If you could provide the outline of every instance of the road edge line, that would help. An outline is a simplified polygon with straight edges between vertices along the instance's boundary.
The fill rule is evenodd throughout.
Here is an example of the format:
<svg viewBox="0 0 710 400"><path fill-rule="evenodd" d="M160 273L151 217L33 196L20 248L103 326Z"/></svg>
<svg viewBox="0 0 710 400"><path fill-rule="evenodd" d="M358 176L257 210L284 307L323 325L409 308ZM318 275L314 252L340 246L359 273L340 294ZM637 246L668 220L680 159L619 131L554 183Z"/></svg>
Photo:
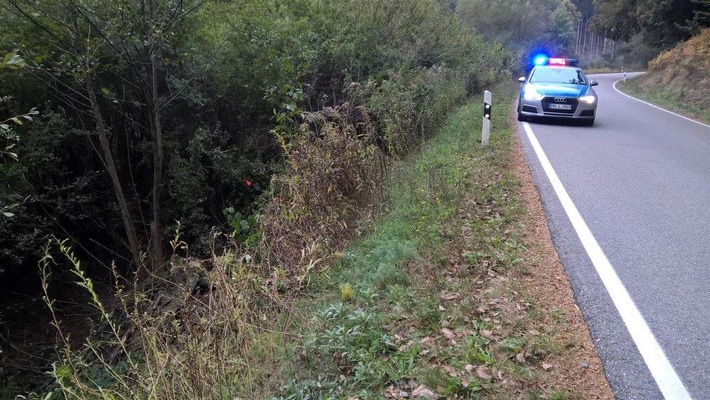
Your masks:
<svg viewBox="0 0 710 400"><path fill-rule="evenodd" d="M527 122L522 122L523 127L532 146L566 214L614 304L635 344L665 399L682 400L693 400L668 359L603 251L576 207L560 180L530 126Z"/></svg>
<svg viewBox="0 0 710 400"><path fill-rule="evenodd" d="M623 92L617 88L616 84L624 79L619 79L613 83L613 89L617 92L627 97L660 110L664 111L673 115L695 123L705 127L710 128L710 125L704 123L696 120L674 112L651 103L640 99L630 95Z"/></svg>

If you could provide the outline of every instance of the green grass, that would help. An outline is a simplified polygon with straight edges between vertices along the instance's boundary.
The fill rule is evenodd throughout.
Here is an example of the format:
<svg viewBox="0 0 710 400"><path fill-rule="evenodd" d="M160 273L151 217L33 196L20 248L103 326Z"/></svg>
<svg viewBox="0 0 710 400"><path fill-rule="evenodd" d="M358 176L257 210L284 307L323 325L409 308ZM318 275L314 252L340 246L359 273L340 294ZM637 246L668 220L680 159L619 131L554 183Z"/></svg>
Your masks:
<svg viewBox="0 0 710 400"><path fill-rule="evenodd" d="M300 310L292 328L301 339L289 343L302 357L285 361L291 365L286 374L271 380L284 382L272 399L341 398L380 399L389 390L411 392L420 384L447 398L508 398L517 396L494 378L484 379L470 367L483 365L520 382L534 382L540 374L530 374L529 365L514 360L518 352L538 353L539 343L504 330L519 328L526 331L525 323L511 322L506 329L498 320L479 315L478 308L488 300L472 300L469 295L486 288L487 276L516 270L526 249L520 237L522 208L516 195L520 183L509 168L513 155L513 127L507 110L513 97L513 86L494 89L494 100L501 99L492 121L492 135L488 147L481 147L481 103L477 98L454 113L443 128L425 145L420 153L396 165L390 179L388 201L369 232L351 245L326 272L317 277L294 308ZM512 296L509 287L490 291L489 296ZM495 341L485 336L495 329L502 335Z"/></svg>
<svg viewBox="0 0 710 400"><path fill-rule="evenodd" d="M688 117L705 123L710 125L710 101L703 107L694 106L683 99L683 88L667 88L655 86L650 89L641 85L644 76L629 79L625 82L619 82L619 89L633 96Z"/></svg>

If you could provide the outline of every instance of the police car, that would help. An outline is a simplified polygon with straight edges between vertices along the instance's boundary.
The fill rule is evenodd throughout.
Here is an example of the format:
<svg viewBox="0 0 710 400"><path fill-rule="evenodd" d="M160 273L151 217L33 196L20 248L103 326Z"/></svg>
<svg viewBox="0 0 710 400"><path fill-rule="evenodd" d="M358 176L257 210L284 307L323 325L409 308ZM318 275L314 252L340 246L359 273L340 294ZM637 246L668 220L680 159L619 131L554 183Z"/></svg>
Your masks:
<svg viewBox="0 0 710 400"><path fill-rule="evenodd" d="M518 121L525 121L534 117L575 119L588 126L593 125L595 119L598 97L592 87L598 85L598 82L588 79L575 59L557 58L551 58L544 56L539 56L534 59L534 66L528 76L519 78L521 84L517 112Z"/></svg>

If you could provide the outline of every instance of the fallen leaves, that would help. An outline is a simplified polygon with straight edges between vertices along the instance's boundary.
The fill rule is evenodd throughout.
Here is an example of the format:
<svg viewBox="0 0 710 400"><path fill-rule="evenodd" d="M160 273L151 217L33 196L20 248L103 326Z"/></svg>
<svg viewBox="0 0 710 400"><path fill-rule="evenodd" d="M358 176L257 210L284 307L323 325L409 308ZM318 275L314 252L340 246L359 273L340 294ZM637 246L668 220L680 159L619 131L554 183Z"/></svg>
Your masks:
<svg viewBox="0 0 710 400"><path fill-rule="evenodd" d="M453 340L457 337L455 333L450 330L446 328L442 328L444 329L441 329L441 333L448 339Z"/></svg>
<svg viewBox="0 0 710 400"><path fill-rule="evenodd" d="M459 293L458 293L445 292L441 294L439 298L443 301L450 301L457 300L461 298L461 294Z"/></svg>
<svg viewBox="0 0 710 400"><path fill-rule="evenodd" d="M458 377L460 376L460 372L453 367L449 365L444 365L442 368L448 375L454 377Z"/></svg>
<svg viewBox="0 0 710 400"><path fill-rule="evenodd" d="M494 332L493 330L489 330L485 329L487 330L483 330L480 332L481 336L493 341L498 341L496 340L500 339L500 336L495 333Z"/></svg>
<svg viewBox="0 0 710 400"><path fill-rule="evenodd" d="M384 397L388 399L395 399L399 400L404 399L419 399L436 400L442 398L441 396L425 385L412 381L407 381L400 385L391 385L384 390ZM352 398L347 399L351 400Z"/></svg>
<svg viewBox="0 0 710 400"><path fill-rule="evenodd" d="M435 394L432 390L424 385L420 385L412 391L412 397L415 398L424 398L428 400L431 399L438 399L439 396Z"/></svg>
<svg viewBox="0 0 710 400"><path fill-rule="evenodd" d="M493 379L493 375L489 367L483 365L476 368L476 373L479 378L486 381L489 381Z"/></svg>

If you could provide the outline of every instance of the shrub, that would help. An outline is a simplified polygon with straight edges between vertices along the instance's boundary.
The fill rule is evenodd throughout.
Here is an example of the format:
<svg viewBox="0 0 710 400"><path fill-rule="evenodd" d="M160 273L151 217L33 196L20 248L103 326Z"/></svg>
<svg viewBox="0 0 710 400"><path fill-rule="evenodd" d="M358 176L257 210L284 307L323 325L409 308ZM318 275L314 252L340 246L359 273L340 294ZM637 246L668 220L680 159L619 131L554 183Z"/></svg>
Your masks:
<svg viewBox="0 0 710 400"><path fill-rule="evenodd" d="M288 174L276 177L272 183L274 187L274 198L266 210L263 225L265 248L274 264L296 275L304 260L307 264L325 254L322 247L336 248L358 231L357 221L380 196L385 170L383 155L375 144L371 126L362 107L357 107L351 110L349 104L345 104L328 115L321 113L313 114L311 118L315 125L315 130L303 125L303 133L295 143L288 144L280 135L286 153L289 169Z"/></svg>
<svg viewBox="0 0 710 400"><path fill-rule="evenodd" d="M90 303L96 311L98 320L93 322L95 328L80 348L74 346L64 331L53 300L49 297L48 284L54 260L49 245L41 262L45 297L61 339L59 360L53 366L52 375L65 398L97 399L126 399L131 398L168 399L231 398L242 391L255 391L249 369L250 360L247 348L256 342L257 313L279 306L278 301L257 275L258 267L248 255L232 252L204 261L184 259L175 264L168 277L154 275L135 285L136 289L129 291L117 285L114 299L100 294L91 279L86 276L78 259L64 241L57 244L61 253L70 263L78 284L91 298Z"/></svg>

